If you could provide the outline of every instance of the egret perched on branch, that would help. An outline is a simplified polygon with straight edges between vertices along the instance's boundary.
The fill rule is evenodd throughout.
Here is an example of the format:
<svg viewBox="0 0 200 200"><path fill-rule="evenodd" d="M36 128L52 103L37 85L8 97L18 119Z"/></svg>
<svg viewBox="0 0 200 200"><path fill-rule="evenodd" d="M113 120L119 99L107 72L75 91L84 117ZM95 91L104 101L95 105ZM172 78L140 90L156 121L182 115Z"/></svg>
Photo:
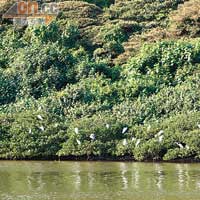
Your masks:
<svg viewBox="0 0 200 200"><path fill-rule="evenodd" d="M184 147L181 143L177 142L174 143L176 144L180 147L179 148L183 149Z"/></svg>
<svg viewBox="0 0 200 200"><path fill-rule="evenodd" d="M165 131L161 130L155 135L155 137L159 137L165 133L163 132Z"/></svg>
<svg viewBox="0 0 200 200"><path fill-rule="evenodd" d="M31 127L29 130L29 134L33 133L32 132Z"/></svg>
<svg viewBox="0 0 200 200"><path fill-rule="evenodd" d="M74 130L76 134L79 134L79 130L80 129L76 128Z"/></svg>
<svg viewBox="0 0 200 200"><path fill-rule="evenodd" d="M39 120L43 120L43 117L41 115L37 115L37 117Z"/></svg>
<svg viewBox="0 0 200 200"><path fill-rule="evenodd" d="M134 137L132 137L131 141L135 141L137 139Z"/></svg>
<svg viewBox="0 0 200 200"><path fill-rule="evenodd" d="M90 139L95 140L95 134L91 134L90 137Z"/></svg>
<svg viewBox="0 0 200 200"><path fill-rule="evenodd" d="M81 141L77 139L76 138L76 142L79 144L77 145L81 145Z"/></svg>
<svg viewBox="0 0 200 200"><path fill-rule="evenodd" d="M188 151L190 148L187 144L185 147Z"/></svg>
<svg viewBox="0 0 200 200"><path fill-rule="evenodd" d="M58 123L55 123L54 127L56 128L60 125Z"/></svg>
<svg viewBox="0 0 200 200"><path fill-rule="evenodd" d="M108 124L106 124L106 128L109 129L110 127L110 125Z"/></svg>
<svg viewBox="0 0 200 200"><path fill-rule="evenodd" d="M164 137L164 135L162 135L158 137L159 144L160 143L163 141Z"/></svg>
<svg viewBox="0 0 200 200"><path fill-rule="evenodd" d="M38 128L42 131L44 131L45 130L43 126L41 126Z"/></svg>
<svg viewBox="0 0 200 200"><path fill-rule="evenodd" d="M38 110L42 110L42 107L40 106L39 105Z"/></svg>
<svg viewBox="0 0 200 200"><path fill-rule="evenodd" d="M122 131L122 134L126 133L128 129L128 127L124 127Z"/></svg>
<svg viewBox="0 0 200 200"><path fill-rule="evenodd" d="M127 139L124 139L123 141L123 145L126 146L128 144Z"/></svg>
<svg viewBox="0 0 200 200"><path fill-rule="evenodd" d="M138 138L135 144L136 147L140 144L141 140L139 139Z"/></svg>

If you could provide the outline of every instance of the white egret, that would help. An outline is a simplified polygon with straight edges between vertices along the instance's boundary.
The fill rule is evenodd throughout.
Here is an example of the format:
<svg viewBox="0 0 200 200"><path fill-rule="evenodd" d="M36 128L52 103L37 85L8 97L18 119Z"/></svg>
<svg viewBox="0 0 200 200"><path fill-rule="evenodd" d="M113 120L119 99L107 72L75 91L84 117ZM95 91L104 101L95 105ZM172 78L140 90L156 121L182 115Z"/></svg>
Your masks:
<svg viewBox="0 0 200 200"><path fill-rule="evenodd" d="M176 143L179 147L179 148L183 149L184 148L182 144L178 142L175 142L175 145Z"/></svg>
<svg viewBox="0 0 200 200"><path fill-rule="evenodd" d="M163 133L164 135L164 131L162 130L161 130L154 136L156 137L160 137Z"/></svg>
<svg viewBox="0 0 200 200"><path fill-rule="evenodd" d="M187 144L185 147L188 151L190 148Z"/></svg>
<svg viewBox="0 0 200 200"><path fill-rule="evenodd" d="M200 130L200 124L197 124L197 125Z"/></svg>
<svg viewBox="0 0 200 200"><path fill-rule="evenodd" d="M38 128L42 131L44 131L45 130L43 126L41 126Z"/></svg>
<svg viewBox="0 0 200 200"><path fill-rule="evenodd" d="M109 129L110 127L110 125L108 124L106 124L106 128Z"/></svg>
<svg viewBox="0 0 200 200"><path fill-rule="evenodd" d="M76 127L74 130L77 135L79 133L79 129Z"/></svg>
<svg viewBox="0 0 200 200"><path fill-rule="evenodd" d="M43 117L41 115L37 115L37 117L39 120L43 120Z"/></svg>
<svg viewBox="0 0 200 200"><path fill-rule="evenodd" d="M90 137L90 139L95 140L95 134L91 134Z"/></svg>
<svg viewBox="0 0 200 200"><path fill-rule="evenodd" d="M122 134L126 133L128 129L128 127L124 127L122 131Z"/></svg>
<svg viewBox="0 0 200 200"><path fill-rule="evenodd" d="M33 133L32 132L31 127L29 130L29 134Z"/></svg>
<svg viewBox="0 0 200 200"><path fill-rule="evenodd" d="M42 110L42 107L40 106L39 105L38 110Z"/></svg>
<svg viewBox="0 0 200 200"><path fill-rule="evenodd" d="M135 141L137 139L134 137L132 137L131 141Z"/></svg>
<svg viewBox="0 0 200 200"><path fill-rule="evenodd" d="M81 146L81 141L77 139L76 140L79 146L80 144Z"/></svg>
<svg viewBox="0 0 200 200"><path fill-rule="evenodd" d="M124 139L123 141L123 145L126 146L128 144L127 139Z"/></svg>
<svg viewBox="0 0 200 200"><path fill-rule="evenodd" d="M140 144L141 140L139 139L138 138L135 144L136 147Z"/></svg>
<svg viewBox="0 0 200 200"><path fill-rule="evenodd" d="M55 123L54 126L56 128L60 125L57 123Z"/></svg>
<svg viewBox="0 0 200 200"><path fill-rule="evenodd" d="M162 134L161 136L159 136L158 140L160 144L163 140L164 138L164 137Z"/></svg>

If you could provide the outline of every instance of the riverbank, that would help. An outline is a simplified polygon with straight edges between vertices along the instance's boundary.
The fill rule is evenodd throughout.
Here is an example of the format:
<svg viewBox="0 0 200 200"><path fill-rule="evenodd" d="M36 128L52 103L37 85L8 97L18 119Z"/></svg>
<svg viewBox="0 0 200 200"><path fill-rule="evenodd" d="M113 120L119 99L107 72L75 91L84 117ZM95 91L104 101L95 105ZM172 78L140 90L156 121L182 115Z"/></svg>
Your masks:
<svg viewBox="0 0 200 200"><path fill-rule="evenodd" d="M17 159L0 159L0 161L78 161L83 162L87 161L94 162L130 162L149 163L200 163L200 159L187 158L183 159L167 160L154 160L148 159L150 160L139 161L135 160L132 156L126 156L114 157L108 156L108 157L90 156L68 156L62 157L54 156L51 156L47 157L37 157Z"/></svg>

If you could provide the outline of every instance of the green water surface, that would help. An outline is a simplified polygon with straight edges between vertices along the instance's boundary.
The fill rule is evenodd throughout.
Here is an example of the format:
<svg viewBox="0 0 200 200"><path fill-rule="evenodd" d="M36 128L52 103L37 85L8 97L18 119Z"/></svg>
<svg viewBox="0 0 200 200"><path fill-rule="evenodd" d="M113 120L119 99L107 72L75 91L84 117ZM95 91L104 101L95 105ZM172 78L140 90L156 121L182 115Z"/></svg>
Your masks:
<svg viewBox="0 0 200 200"><path fill-rule="evenodd" d="M179 164L157 163L100 162L56 162L50 161L0 161L0 200L200 200L200 164Z"/></svg>

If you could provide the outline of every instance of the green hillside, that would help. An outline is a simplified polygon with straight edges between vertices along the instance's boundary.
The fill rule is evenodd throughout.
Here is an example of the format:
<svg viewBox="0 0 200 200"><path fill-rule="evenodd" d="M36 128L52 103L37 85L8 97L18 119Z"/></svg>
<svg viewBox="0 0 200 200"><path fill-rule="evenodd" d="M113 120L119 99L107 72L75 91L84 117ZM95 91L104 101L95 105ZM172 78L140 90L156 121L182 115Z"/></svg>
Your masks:
<svg viewBox="0 0 200 200"><path fill-rule="evenodd" d="M13 27L11 21L1 18L0 27L0 159L8 159L55 158L55 157L78 158L131 158L135 160L166 160L185 159L200 160L200 34L200 7L199 0L121 0L111 1L90 0L86 1L67 1L59 2L60 12L56 19L49 26ZM0 5L1 16L12 2L3 0Z"/></svg>

